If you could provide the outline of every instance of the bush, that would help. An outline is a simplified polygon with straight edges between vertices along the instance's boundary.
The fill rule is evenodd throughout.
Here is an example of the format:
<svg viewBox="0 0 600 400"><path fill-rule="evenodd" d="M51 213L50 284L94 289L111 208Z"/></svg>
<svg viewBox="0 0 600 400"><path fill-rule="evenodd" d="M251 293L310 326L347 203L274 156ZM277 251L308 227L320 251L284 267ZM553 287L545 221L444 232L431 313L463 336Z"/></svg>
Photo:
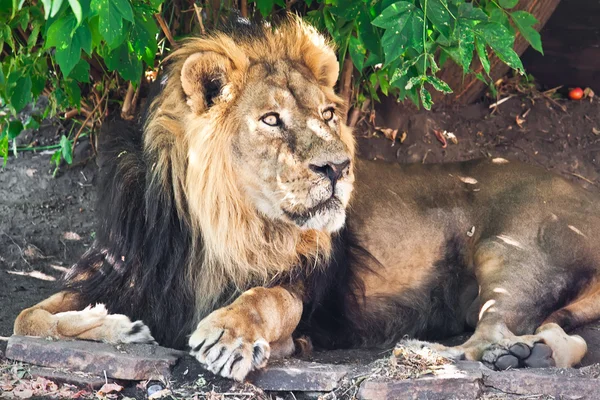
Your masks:
<svg viewBox="0 0 600 400"><path fill-rule="evenodd" d="M382 0L282 0L230 1L156 0L0 0L0 49L3 58L0 73L0 155L5 162L10 151L17 155L16 137L25 129L36 129L43 118L56 115L59 110L74 110L88 116L75 135L63 135L53 158L57 166L62 158L70 164L72 143L88 124L106 114L107 106L121 105L125 114L133 112L138 87L155 76L165 53L174 46L173 40L210 29L235 9L254 20L276 20L290 11L301 14L319 29L330 34L337 45L342 73L341 92L357 110L366 102L378 101L380 93L407 99L430 110L432 103L430 89L450 94L451 88L435 75L449 57L462 67L465 74L476 74L471 67L475 56L486 74L476 73L478 79L489 83L491 53L522 74L523 66L513 47L516 31L520 32L537 51L542 51L540 37L533 27L538 21L526 11L511 11L519 0L410 0L404 1ZM49 97L48 105L23 117L19 113L27 107L31 107L42 93Z"/></svg>

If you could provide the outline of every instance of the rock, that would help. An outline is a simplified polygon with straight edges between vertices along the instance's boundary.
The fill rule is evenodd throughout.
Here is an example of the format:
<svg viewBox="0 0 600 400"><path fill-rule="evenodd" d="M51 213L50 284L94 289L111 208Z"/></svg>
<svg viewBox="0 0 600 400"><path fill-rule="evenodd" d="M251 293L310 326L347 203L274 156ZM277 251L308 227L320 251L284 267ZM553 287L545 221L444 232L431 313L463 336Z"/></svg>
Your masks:
<svg viewBox="0 0 600 400"><path fill-rule="evenodd" d="M530 369L532 370L519 370L499 372L495 372L484 377L484 384L486 388L495 390L504 393L509 393L521 396L534 396L545 395L563 399L597 399L598 393L600 393L600 380L591 378L583 377L571 370L552 369L542 370ZM550 374L543 374L546 370Z"/></svg>
<svg viewBox="0 0 600 400"><path fill-rule="evenodd" d="M322 364L290 359L274 362L263 369L255 372L247 378L251 383L266 391L293 391L326 392L331 391L337 388L340 382L348 374L348 368L340 365Z"/></svg>
<svg viewBox="0 0 600 400"><path fill-rule="evenodd" d="M9 339L6 354L6 358L42 366L56 368L64 368L74 371L79 371L95 375L112 377L116 379L131 380L143 380L161 377L169 378L171 368L184 353L179 351L158 346L143 344L112 345L104 343L85 341L69 341L63 340L55 341L38 338L18 336L13 336Z"/></svg>
<svg viewBox="0 0 600 400"><path fill-rule="evenodd" d="M61 371L52 368L42 367L36 367L34 366L28 370L28 374L34 378L41 377L56 382L61 382L92 389L97 389L103 386L106 382L104 377L97 376L80 372L74 372L61 370Z"/></svg>
<svg viewBox="0 0 600 400"><path fill-rule="evenodd" d="M450 400L473 400L479 398L481 391L480 385L483 375L482 371L485 367L481 363L469 362L459 362L455 364L449 365L438 371L435 376L430 375L415 379L406 379L394 380L378 378L363 382L358 393L358 398L362 400L407 399Z"/></svg>
<svg viewBox="0 0 600 400"><path fill-rule="evenodd" d="M386 382L382 381L367 381L362 384L358 393L358 398L362 400L408 399L447 400L471 400L477 399L480 393L479 383L475 380L467 378L441 379L437 378L420 378Z"/></svg>

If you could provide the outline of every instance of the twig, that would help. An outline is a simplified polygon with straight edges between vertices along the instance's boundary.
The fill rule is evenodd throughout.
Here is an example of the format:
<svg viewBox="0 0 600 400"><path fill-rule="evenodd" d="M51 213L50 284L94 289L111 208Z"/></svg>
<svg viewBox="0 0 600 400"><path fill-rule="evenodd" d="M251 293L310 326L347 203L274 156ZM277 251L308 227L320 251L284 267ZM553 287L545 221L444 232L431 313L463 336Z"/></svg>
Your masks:
<svg viewBox="0 0 600 400"><path fill-rule="evenodd" d="M348 119L348 126L352 128L356 126L358 121L361 114L361 110L358 108L354 107L351 111L349 116Z"/></svg>
<svg viewBox="0 0 600 400"><path fill-rule="evenodd" d="M350 98L352 94L352 90L351 88L353 68L354 68L352 61L347 58L344 62L340 82L340 86L341 88L340 95L344 100L349 107L350 104Z"/></svg>
<svg viewBox="0 0 600 400"><path fill-rule="evenodd" d="M195 11L199 23L201 31L201 32L204 36L206 33L201 14L202 8L197 6L195 3L193 4ZM246 0L241 0L242 6L244 6L245 4L246 10L246 15L247 13L247 5ZM242 11L242 16L244 16L243 12L243 8Z"/></svg>
<svg viewBox="0 0 600 400"><path fill-rule="evenodd" d="M132 102L134 95L135 91L132 82L130 82L123 102L121 113L121 117L126 120L127 120L131 119L132 109Z"/></svg>
<svg viewBox="0 0 600 400"><path fill-rule="evenodd" d="M244 18L248 18L248 10L247 6L248 0L240 0L240 12L242 17Z"/></svg>
<svg viewBox="0 0 600 400"><path fill-rule="evenodd" d="M583 180L593 185L596 185L596 183L585 177L579 174L575 173L570 173L571 175Z"/></svg>
<svg viewBox="0 0 600 400"><path fill-rule="evenodd" d="M176 48L178 47L176 43L173 38L172 34L166 23L164 19L160 13L156 13L155 16L163 32L167 38L172 48Z"/></svg>
<svg viewBox="0 0 600 400"><path fill-rule="evenodd" d="M513 97L515 96L513 95L509 95L509 96L494 103L489 106L489 110L490 109L494 108L500 105L508 100Z"/></svg>
<svg viewBox="0 0 600 400"><path fill-rule="evenodd" d="M72 152L74 152L76 143L78 139L84 128L85 127L86 127L88 122L98 109L99 107L102 103L103 99L107 96L108 92L108 89L103 95L92 111L92 112L88 114L87 118L86 118L77 132L73 140L72 147Z"/></svg>
<svg viewBox="0 0 600 400"><path fill-rule="evenodd" d="M1 233L8 238L18 249L20 254L20 256L25 263L31 268L31 264L26 260L23 254L24 254L22 248L15 242L13 238L4 232Z"/></svg>
<svg viewBox="0 0 600 400"><path fill-rule="evenodd" d="M72 110L65 112L64 117L66 119L70 119L79 114L80 114L80 110L76 109L72 109Z"/></svg>

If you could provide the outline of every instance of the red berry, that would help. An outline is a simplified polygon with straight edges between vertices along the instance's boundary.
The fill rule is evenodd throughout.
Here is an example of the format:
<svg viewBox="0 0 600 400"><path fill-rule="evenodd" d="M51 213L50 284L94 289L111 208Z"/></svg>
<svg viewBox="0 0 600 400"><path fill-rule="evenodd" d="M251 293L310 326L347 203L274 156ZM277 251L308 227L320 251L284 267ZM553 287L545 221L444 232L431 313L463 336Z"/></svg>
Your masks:
<svg viewBox="0 0 600 400"><path fill-rule="evenodd" d="M569 98L573 100L579 100L583 97L584 93L582 89L578 87L574 88L569 91Z"/></svg>

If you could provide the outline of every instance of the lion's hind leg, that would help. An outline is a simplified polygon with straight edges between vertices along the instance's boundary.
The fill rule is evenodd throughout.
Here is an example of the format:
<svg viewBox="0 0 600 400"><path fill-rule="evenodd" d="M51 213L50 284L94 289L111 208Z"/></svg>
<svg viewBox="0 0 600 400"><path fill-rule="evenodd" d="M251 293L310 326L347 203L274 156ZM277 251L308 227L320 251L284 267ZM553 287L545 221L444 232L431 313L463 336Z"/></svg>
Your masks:
<svg viewBox="0 0 600 400"><path fill-rule="evenodd" d="M100 304L82 309L80 298L76 293L64 291L52 296L30 308L23 310L16 319L13 332L17 335L45 337L52 337L62 339L81 339L99 341L111 343L153 343L154 341L149 329L140 321L132 322L127 316L118 314L109 314L104 306Z"/></svg>

